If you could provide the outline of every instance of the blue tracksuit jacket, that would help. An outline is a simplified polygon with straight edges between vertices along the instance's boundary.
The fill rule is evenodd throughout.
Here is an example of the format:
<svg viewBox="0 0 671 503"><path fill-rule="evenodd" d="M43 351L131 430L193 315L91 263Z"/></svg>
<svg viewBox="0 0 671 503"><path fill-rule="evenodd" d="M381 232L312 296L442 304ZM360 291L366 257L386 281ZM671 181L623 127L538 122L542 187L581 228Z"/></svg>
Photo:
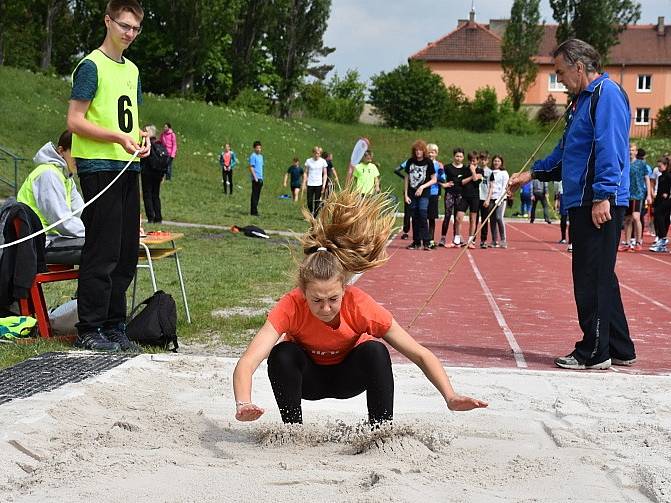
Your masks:
<svg viewBox="0 0 671 503"><path fill-rule="evenodd" d="M535 162L532 168L535 178L545 181L562 181L565 207L592 206L592 200L602 200L614 196L617 206L627 206L629 197L629 130L631 118L628 99L619 86L604 73L579 94L569 118L563 138L547 158ZM593 115L591 109L594 98L598 100Z"/></svg>

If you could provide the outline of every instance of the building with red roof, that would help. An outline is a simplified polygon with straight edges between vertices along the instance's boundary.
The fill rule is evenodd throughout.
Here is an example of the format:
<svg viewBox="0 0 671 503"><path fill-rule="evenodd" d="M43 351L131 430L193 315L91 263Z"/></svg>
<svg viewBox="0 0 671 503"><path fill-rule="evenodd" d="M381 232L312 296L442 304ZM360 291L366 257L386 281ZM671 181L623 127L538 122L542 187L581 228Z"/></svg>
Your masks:
<svg viewBox="0 0 671 503"><path fill-rule="evenodd" d="M619 35L619 44L611 48L604 70L626 90L630 100L632 111L632 136L644 136L648 134L658 110L671 103L671 26L664 24L664 17L659 17L656 25L632 25ZM441 76L446 86L457 85L469 98L473 98L477 89L488 85L494 88L500 100L507 95L501 64L501 51L503 35L509 20L492 20L487 24L476 23L473 10L468 20L459 20L457 28L414 54L408 59L425 61L433 72ZM556 45L557 25L544 25L544 32L535 60L540 67L535 81L527 91L524 105L535 108L540 106L549 95L553 95L558 104L566 104L567 98L563 86L557 82L551 54Z"/></svg>

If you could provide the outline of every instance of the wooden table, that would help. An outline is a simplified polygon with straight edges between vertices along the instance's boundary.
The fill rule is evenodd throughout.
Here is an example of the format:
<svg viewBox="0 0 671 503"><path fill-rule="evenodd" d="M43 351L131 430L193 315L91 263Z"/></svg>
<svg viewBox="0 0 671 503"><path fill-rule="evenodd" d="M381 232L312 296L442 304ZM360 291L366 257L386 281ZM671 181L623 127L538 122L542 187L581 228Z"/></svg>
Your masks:
<svg viewBox="0 0 671 503"><path fill-rule="evenodd" d="M159 232L161 233L150 233L146 236L140 238L139 245L139 260L146 260L146 264L138 262L137 269L144 268L149 269L154 293L158 290L156 280L153 264L153 261L171 257L175 257L174 258L188 324L191 323L190 315L181 267L179 259L179 252L181 249L176 246L175 241L184 237L184 233ZM137 279L137 270L133 282L133 290L131 311L135 307L135 303Z"/></svg>

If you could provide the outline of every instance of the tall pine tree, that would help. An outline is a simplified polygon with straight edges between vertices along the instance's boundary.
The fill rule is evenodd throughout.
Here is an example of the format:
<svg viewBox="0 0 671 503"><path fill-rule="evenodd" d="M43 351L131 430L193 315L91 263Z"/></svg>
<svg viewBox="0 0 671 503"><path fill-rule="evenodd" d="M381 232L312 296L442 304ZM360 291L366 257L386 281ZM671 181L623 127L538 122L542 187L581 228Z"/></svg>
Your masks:
<svg viewBox="0 0 671 503"><path fill-rule="evenodd" d="M511 12L511 18L504 35L502 47L502 65L506 87L514 109L519 109L529 87L535 80L538 70L537 64L533 61L533 57L537 54L539 45L543 34L543 26L539 24L540 19L539 6L540 0L514 0Z"/></svg>
<svg viewBox="0 0 671 503"><path fill-rule="evenodd" d="M619 34L626 29L627 25L636 23L640 19L641 7L639 3L633 0L550 0L554 18L559 24L557 32L557 44L571 38L578 38L592 45L599 53L603 60L607 60L610 48L619 43Z"/></svg>

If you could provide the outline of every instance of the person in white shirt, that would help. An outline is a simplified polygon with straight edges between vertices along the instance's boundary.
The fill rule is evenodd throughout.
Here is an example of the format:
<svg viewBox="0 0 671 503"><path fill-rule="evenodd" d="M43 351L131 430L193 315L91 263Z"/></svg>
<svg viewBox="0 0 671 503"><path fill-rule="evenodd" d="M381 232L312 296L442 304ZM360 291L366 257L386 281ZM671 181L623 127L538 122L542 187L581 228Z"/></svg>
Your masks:
<svg viewBox="0 0 671 503"><path fill-rule="evenodd" d="M303 189L307 196L307 206L314 218L320 210L322 192L324 193L327 181L327 162L321 156L322 150L319 146L315 146L312 151L313 155L305 161L305 170L303 180Z"/></svg>
<svg viewBox="0 0 671 503"><path fill-rule="evenodd" d="M492 172L490 176L489 191L488 196L483 205L487 209L492 201L497 201L506 191L509 179L509 175L505 169L503 157L499 155L495 155L492 159ZM507 201L504 199L490 218L490 222L492 239L491 246L495 248L507 248L506 233L505 228L504 217ZM497 240L500 236L500 241Z"/></svg>

